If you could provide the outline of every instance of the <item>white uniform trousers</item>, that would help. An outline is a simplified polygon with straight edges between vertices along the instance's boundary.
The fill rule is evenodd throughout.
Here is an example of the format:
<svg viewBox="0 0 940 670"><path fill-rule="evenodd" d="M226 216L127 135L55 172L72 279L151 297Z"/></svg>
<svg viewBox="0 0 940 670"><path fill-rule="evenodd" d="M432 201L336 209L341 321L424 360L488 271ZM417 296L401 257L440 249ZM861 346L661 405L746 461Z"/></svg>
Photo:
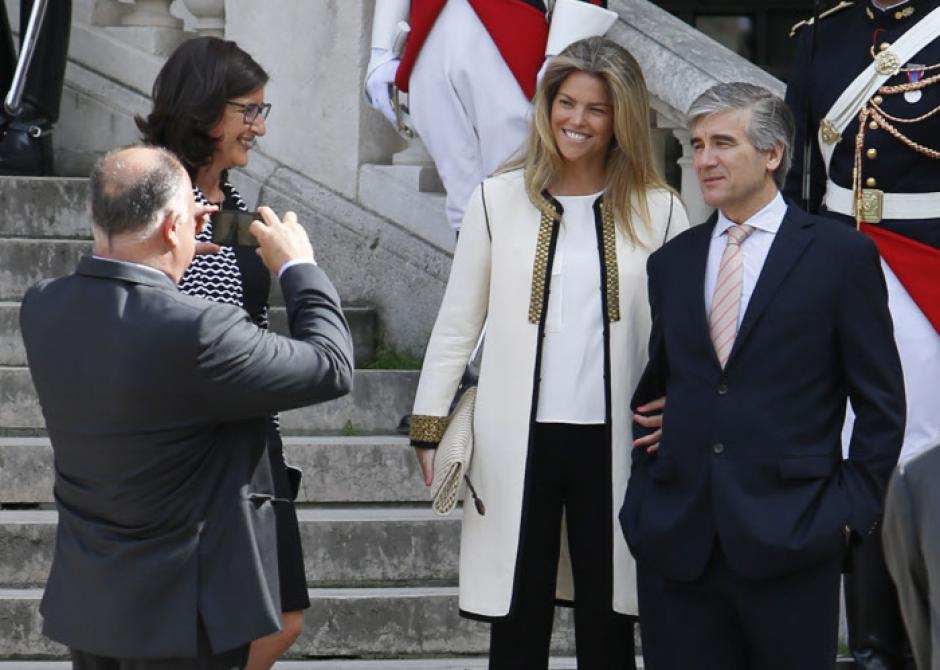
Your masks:
<svg viewBox="0 0 940 670"><path fill-rule="evenodd" d="M529 124L530 103L475 12L467 0L448 0L422 47L410 77L409 88L409 108L413 125L435 163L447 193L446 210L449 224L459 230L466 204L474 188L525 144Z"/></svg>
<svg viewBox="0 0 940 670"><path fill-rule="evenodd" d="M887 264L881 261L888 289L889 306L894 324L895 337L902 365L905 387L907 409L905 435L899 462L903 463L927 449L940 444L940 395L936 392L940 377L940 336ZM854 422L854 413L849 406L843 433L843 451L846 455Z"/></svg>

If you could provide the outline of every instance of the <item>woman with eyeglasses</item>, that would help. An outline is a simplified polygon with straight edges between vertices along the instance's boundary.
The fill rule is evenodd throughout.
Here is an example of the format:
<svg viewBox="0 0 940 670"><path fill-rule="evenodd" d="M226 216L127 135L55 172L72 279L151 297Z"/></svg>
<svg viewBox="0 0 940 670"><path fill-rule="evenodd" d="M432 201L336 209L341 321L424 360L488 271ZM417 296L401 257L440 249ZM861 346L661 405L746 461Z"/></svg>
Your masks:
<svg viewBox="0 0 940 670"><path fill-rule="evenodd" d="M228 178L228 169L247 166L249 152L258 137L266 134L266 118L272 106L264 101L264 88L269 78L263 68L233 42L204 36L184 42L169 58L153 83L153 109L146 118L135 118L145 142L166 148L175 153L189 173L197 203L217 205L221 211L248 211L246 204ZM277 500L274 505L278 537L278 566L282 612L282 632L253 641L247 663L248 670L266 670L295 642L303 627L303 610L309 607L301 542L296 512L290 500L293 496L275 416L267 424L267 443ZM215 253L198 254L179 284L182 291L212 300L242 306L257 324L266 329L270 276L252 247L236 246L214 249ZM197 236L198 241L208 245L212 234L211 221Z"/></svg>

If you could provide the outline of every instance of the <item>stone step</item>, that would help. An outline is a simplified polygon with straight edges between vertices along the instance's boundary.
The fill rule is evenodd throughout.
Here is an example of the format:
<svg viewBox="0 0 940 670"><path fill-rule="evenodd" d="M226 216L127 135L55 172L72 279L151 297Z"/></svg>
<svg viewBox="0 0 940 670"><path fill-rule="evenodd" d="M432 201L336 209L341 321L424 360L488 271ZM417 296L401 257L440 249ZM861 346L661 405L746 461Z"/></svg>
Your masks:
<svg viewBox="0 0 940 670"><path fill-rule="evenodd" d="M313 587L345 587L430 585L456 585L457 579L460 515L459 511L445 518L436 515L427 507L372 507L363 508L318 508L298 510L308 584ZM55 511L7 511L0 512L0 586L10 588L40 587L47 580L53 551L57 515Z"/></svg>
<svg viewBox="0 0 940 670"><path fill-rule="evenodd" d="M384 370L356 370L353 391L347 396L322 404L281 413L281 426L284 434L338 433L353 434L394 432L402 416L410 412L417 384L418 371ZM27 368L19 366L0 366L0 434L40 434L45 430L42 414Z"/></svg>
<svg viewBox="0 0 940 670"><path fill-rule="evenodd" d="M0 239L0 301L20 301L27 289L37 282L46 278L63 276L73 272L82 256L89 253L92 247L91 242L86 240L45 240L34 238Z"/></svg>
<svg viewBox="0 0 940 670"><path fill-rule="evenodd" d="M372 307L355 305L344 305L343 310L349 324L353 339L356 366L362 368L366 367L375 360L377 332L378 328L376 311ZM26 366L26 358L19 327L19 313L21 302L3 300L0 304L0 366ZM271 307L269 311L270 326L273 331L285 335L289 334L285 307Z"/></svg>
<svg viewBox="0 0 940 670"><path fill-rule="evenodd" d="M380 503L413 504L427 504L429 497L428 490L421 481L417 462L406 438L399 436L346 436L321 437L284 437L286 460L303 468L304 473L297 503L302 504L337 504L342 505ZM29 504L52 503L52 452L48 438L41 437L0 438L0 503Z"/></svg>
<svg viewBox="0 0 940 670"><path fill-rule="evenodd" d="M310 589L311 608L306 611L304 631L287 656L306 659L423 657L465 655L485 655L488 649L489 628L487 624L459 617L455 587L417 587L413 588ZM65 657L66 649L41 635L41 619L38 608L42 593L40 589L0 589L0 658L47 660ZM560 655L571 655L573 651L572 619L570 610L558 608L552 642L553 653Z"/></svg>
<svg viewBox="0 0 940 670"><path fill-rule="evenodd" d="M57 238L91 238L91 222L89 208L89 183L87 179L71 178L0 177L0 210L5 214L0 220L0 237Z"/></svg>

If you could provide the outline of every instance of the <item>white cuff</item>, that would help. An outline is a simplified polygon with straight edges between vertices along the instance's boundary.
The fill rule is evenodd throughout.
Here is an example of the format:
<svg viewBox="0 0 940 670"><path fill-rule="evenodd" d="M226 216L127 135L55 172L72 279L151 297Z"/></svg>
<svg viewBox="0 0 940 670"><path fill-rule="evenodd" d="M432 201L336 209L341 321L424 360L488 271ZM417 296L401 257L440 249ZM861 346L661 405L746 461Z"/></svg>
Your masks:
<svg viewBox="0 0 940 670"><path fill-rule="evenodd" d="M569 45L577 40L598 35L604 35L619 17L617 13L611 10L579 0L556 0L552 14L548 40L545 52L546 56L556 56Z"/></svg>
<svg viewBox="0 0 940 670"><path fill-rule="evenodd" d="M310 259L291 259L293 260L286 261L281 267L278 272L278 279L280 279L284 272L290 268L297 265L306 264L317 266L316 260Z"/></svg>
<svg viewBox="0 0 940 670"><path fill-rule="evenodd" d="M391 51L374 47L371 50L371 54L369 62L367 66L364 89L367 100L371 103L371 98L368 93L368 87L369 81L375 71L385 64L397 60L395 55Z"/></svg>

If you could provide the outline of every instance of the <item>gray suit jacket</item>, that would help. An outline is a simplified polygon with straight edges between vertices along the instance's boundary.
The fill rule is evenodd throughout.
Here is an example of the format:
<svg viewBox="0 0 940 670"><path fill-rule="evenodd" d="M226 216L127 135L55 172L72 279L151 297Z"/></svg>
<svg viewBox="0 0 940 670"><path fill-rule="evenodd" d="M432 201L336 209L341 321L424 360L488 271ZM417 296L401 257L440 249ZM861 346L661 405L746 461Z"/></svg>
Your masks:
<svg viewBox="0 0 940 670"><path fill-rule="evenodd" d="M886 500L882 535L886 564L897 586L902 615L909 637L918 670L940 670L940 617L935 616L940 604L940 512L940 445L919 455L897 469L889 485Z"/></svg>
<svg viewBox="0 0 940 670"><path fill-rule="evenodd" d="M221 652L278 630L280 622L272 480L265 442L265 417L275 412L339 397L350 390L353 370L351 338L335 290L321 269L309 264L292 267L281 276L292 339L259 330L241 309L182 294L167 276L132 264L85 257L74 275L39 283L23 298L21 325L32 377L41 403L55 458L55 495L59 516L53 563L41 607L47 636L76 649L121 659L195 656L198 617L203 620L213 651Z"/></svg>

